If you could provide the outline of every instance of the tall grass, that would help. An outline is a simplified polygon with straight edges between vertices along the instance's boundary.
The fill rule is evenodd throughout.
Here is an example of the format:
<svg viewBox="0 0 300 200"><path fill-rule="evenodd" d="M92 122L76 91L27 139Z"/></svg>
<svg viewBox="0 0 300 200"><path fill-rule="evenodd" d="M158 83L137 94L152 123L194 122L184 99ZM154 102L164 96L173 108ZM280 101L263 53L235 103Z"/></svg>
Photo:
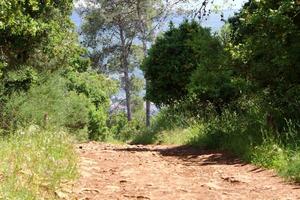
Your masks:
<svg viewBox="0 0 300 200"><path fill-rule="evenodd" d="M225 110L220 116L214 115L207 119L201 119L196 122L192 123L185 127L178 127L164 128L169 126L168 124L164 125L154 124L154 128L133 137L132 143L137 144L166 144L189 145L203 149L214 149L230 151L245 161L250 162L262 167L274 169L281 175L290 180L300 182L300 150L299 125L291 122L287 122L287 127L279 132L268 128L263 115L259 115L259 112L238 113ZM159 123L168 123L168 120L172 121L174 118L160 117L164 120L159 120ZM174 124L174 122L170 122L169 124Z"/></svg>
<svg viewBox="0 0 300 200"><path fill-rule="evenodd" d="M58 198L57 193L60 189L61 184L75 178L77 173L76 157L71 141L66 133L57 131L50 131L40 130L36 127L33 126L10 136L0 139L0 199L18 199L22 200L41 199L54 199Z"/></svg>

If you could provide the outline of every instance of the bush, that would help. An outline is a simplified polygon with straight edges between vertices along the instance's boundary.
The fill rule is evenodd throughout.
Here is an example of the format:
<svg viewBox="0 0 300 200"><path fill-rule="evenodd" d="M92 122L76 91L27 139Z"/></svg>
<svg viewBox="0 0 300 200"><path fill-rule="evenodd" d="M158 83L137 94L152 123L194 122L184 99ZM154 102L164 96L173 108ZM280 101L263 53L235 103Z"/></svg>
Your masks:
<svg viewBox="0 0 300 200"><path fill-rule="evenodd" d="M67 91L66 86L66 80L58 74L56 74L48 78L45 83L41 83L37 85L32 86L27 93L14 93L7 102L5 106L5 113L4 119L6 119L6 124L9 129L14 130L33 124L43 127L64 127L70 129L71 132L82 129L89 124L88 113L93 105L86 96L72 92Z"/></svg>
<svg viewBox="0 0 300 200"><path fill-rule="evenodd" d="M280 173L286 177L288 177L292 180L296 181L296 182L300 183L300 149L295 149L297 150L290 151L291 153L287 155L287 159L288 161L284 166L284 167L280 169Z"/></svg>
<svg viewBox="0 0 300 200"><path fill-rule="evenodd" d="M173 107L165 107L161 109L157 115L153 117L151 127L150 126L151 131L155 132L159 132L165 130L171 130L177 128L185 128L192 124L193 120L192 118L187 111L180 106L175 106Z"/></svg>
<svg viewBox="0 0 300 200"><path fill-rule="evenodd" d="M127 120L126 113L124 112L119 112L115 113L110 116L109 125L109 135L105 140L124 142L128 142L139 135L143 134L145 130L145 128L144 121L137 118L134 118L132 121L128 122Z"/></svg>
<svg viewBox="0 0 300 200"><path fill-rule="evenodd" d="M106 136L107 131L107 127L106 123L107 119L107 113L104 111L100 109L96 109L96 107L93 107L89 112L88 134L88 139L91 140L104 140Z"/></svg>
<svg viewBox="0 0 300 200"><path fill-rule="evenodd" d="M96 86L93 90L91 85L87 85L82 78L77 84L76 84L69 81L58 73L49 75L47 73L37 84L32 86L27 92L16 92L11 95L5 106L2 125L8 132L33 124L46 128L51 127L66 128L70 132L78 136L80 140L87 139L98 140L107 130L106 122L108 117L109 97L111 92L107 93L106 89L101 90L100 84ZM97 80L97 75L94 74L91 78L94 82L90 80L94 85ZM104 77L102 77L98 80L106 84ZM84 78L88 79L89 73L86 73ZM75 86L72 89L70 85Z"/></svg>

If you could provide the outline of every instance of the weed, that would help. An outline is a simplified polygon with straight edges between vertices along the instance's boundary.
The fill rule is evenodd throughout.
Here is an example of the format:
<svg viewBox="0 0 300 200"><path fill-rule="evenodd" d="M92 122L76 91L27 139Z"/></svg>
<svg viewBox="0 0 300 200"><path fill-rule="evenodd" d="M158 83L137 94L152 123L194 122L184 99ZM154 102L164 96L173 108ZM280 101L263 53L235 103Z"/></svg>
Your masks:
<svg viewBox="0 0 300 200"><path fill-rule="evenodd" d="M76 157L71 141L66 133L41 130L38 127L33 126L20 131L16 134L1 139L0 144L1 147L0 152L0 199L43 199L56 199L55 191L59 190L60 184L73 179L76 177L77 171Z"/></svg>

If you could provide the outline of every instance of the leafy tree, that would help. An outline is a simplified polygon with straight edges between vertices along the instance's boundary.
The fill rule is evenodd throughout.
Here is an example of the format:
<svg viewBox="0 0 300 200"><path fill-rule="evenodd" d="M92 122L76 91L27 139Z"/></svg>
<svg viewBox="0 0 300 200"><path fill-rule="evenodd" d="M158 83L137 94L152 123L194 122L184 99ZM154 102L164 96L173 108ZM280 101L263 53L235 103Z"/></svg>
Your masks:
<svg viewBox="0 0 300 200"><path fill-rule="evenodd" d="M84 44L91 49L90 56L92 58L93 64L96 68L105 72L107 70L116 72L122 74L123 88L125 92L126 98L127 118L129 122L132 118L131 108L130 73L132 70L129 59L132 53L133 40L136 36L137 30L135 29L137 21L133 6L131 1L121 1L101 0L94 3L95 6L82 10L81 13L84 19L84 23L82 27L82 31L84 39Z"/></svg>
<svg viewBox="0 0 300 200"><path fill-rule="evenodd" d="M33 0L29 1L21 0L4 0L0 2L0 54L1 62L0 67L2 70L2 92L6 93L14 89L28 89L30 84L35 80L35 67L28 63L38 48L41 48L51 42L51 38L55 32L59 32L62 28L66 30L71 27L69 16L72 9L72 0L53 1L43 1Z"/></svg>
<svg viewBox="0 0 300 200"><path fill-rule="evenodd" d="M135 4L137 17L137 22L138 20L137 27L138 33L137 35L140 41L142 42L143 58L146 58L148 53L147 51L148 49L147 44L153 42L155 32L159 29L169 15L172 10L174 5L175 5L180 1L168 2L169 1L164 2L161 0L134 0ZM146 99L146 126L149 127L150 125L150 118L151 102Z"/></svg>
<svg viewBox="0 0 300 200"><path fill-rule="evenodd" d="M131 119L131 105L130 101L132 95L130 89L132 70L136 67L140 67L141 60L136 58L132 59L132 57L136 57L136 48L143 53L139 57L145 57L147 53L148 44L153 40L153 36L156 30L161 26L163 21L168 15L174 3L164 2L161 0L154 0L148 1L144 0L114 1L106 0L104 1L100 0L98 1L88 1L90 6L89 8L79 10L85 20L82 30L84 37L84 44L90 48L89 56L90 56L93 62L93 66L103 72L111 74L116 73L116 72L122 76L121 79L122 85L126 95L127 118ZM146 101L146 124L150 125L150 102Z"/></svg>
<svg viewBox="0 0 300 200"><path fill-rule="evenodd" d="M98 74L90 69L90 64L89 59L83 57L86 52L80 45L73 25L70 20L70 16L72 9L72 1L39 1L35 0L27 1L0 1L0 59L1 57L0 66L0 90L1 94L0 99L0 127L6 130L18 128L33 123L42 127L47 126L63 127L71 130L74 132L87 129L90 139L97 139L107 131L107 121L109 113L110 97L116 90L116 83L103 75Z"/></svg>
<svg viewBox="0 0 300 200"><path fill-rule="evenodd" d="M229 49L234 61L235 70L246 79L257 85L257 90L262 90L265 95L264 100L271 113L275 113L282 118L300 119L299 113L300 113L299 107L300 67L300 6L293 0L277 1L267 0L265 1L250 1L246 3L240 13L229 20L232 31L232 37Z"/></svg>
<svg viewBox="0 0 300 200"><path fill-rule="evenodd" d="M212 67L208 67L201 65L199 65L195 72L192 74L191 81L188 87L189 89L189 94L192 98L192 103L197 105L192 106L191 110L196 108L201 109L206 108L210 104L215 108L217 113L221 115L223 107L227 106L230 103L239 96L238 89L240 86L238 81L233 79L232 73L230 70L226 70L219 68L215 69L211 69ZM193 113L197 114L197 111Z"/></svg>
<svg viewBox="0 0 300 200"><path fill-rule="evenodd" d="M175 28L172 23L169 30L157 39L156 43L150 49L149 54L144 63L143 68L146 78L149 83L147 86L147 92L146 97L159 106L166 105L173 105L178 101L185 99L189 94L196 93L197 95L205 92L205 88L215 83L213 79L211 83L204 82L206 76L206 72L215 71L216 76L224 58L223 48L216 37L212 36L209 30L201 27L197 22L194 21L190 22L186 21L177 28ZM218 77L219 81L215 82L220 85L222 82L222 78ZM205 97L202 101L207 101L211 99ZM214 98L222 98L222 96L217 96ZM212 99L215 94L210 94ZM200 77L202 77L202 81L201 83Z"/></svg>
<svg viewBox="0 0 300 200"><path fill-rule="evenodd" d="M87 129L88 127L88 135L90 140L104 139L105 135L107 131L107 123L109 115L110 101L110 97L116 92L117 88L116 82L111 80L103 75L92 72L70 72L66 75L69 81L67 85L69 90L74 91L79 95L83 95L88 98L88 100L94 105L89 107Z"/></svg>

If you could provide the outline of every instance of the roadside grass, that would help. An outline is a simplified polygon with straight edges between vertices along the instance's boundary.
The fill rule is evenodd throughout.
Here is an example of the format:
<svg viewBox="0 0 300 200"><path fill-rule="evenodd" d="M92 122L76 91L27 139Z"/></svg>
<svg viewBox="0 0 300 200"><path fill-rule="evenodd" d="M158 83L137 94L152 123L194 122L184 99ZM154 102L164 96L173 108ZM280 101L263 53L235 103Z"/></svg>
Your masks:
<svg viewBox="0 0 300 200"><path fill-rule="evenodd" d="M271 138L267 138L261 145L253 147L251 153L251 157L250 161L254 164L267 168L271 169L275 169L278 173L280 175L284 177L288 180L293 181L300 183L300 148L293 146L287 146L282 144L278 141Z"/></svg>
<svg viewBox="0 0 300 200"><path fill-rule="evenodd" d="M46 130L41 130L36 127L32 126L13 135L1 138L0 143L0 199L26 200L39 199L59 199L58 193L61 185L77 177L77 158L70 137L65 132Z"/></svg>
<svg viewBox="0 0 300 200"><path fill-rule="evenodd" d="M198 134L198 129L196 129L201 127L195 126L190 126L192 127L184 128L176 128L172 130L166 130L156 133L150 130L144 132L139 134L134 135L132 138L131 144L145 144L143 145L150 144L167 144L180 145L189 144L189 141L193 138Z"/></svg>
<svg viewBox="0 0 300 200"><path fill-rule="evenodd" d="M202 126L197 126L191 129L194 133L190 141L183 143L203 149L211 149L226 150L231 152L243 160L265 168L276 170L278 174L290 181L300 182L300 141L297 137L298 133L297 130L293 124L288 125L288 128L280 133L275 133L263 127L259 128L251 123L252 124L243 123L243 120L236 121L233 119L229 119L231 123L222 121L222 120L217 123L211 121L206 123L202 122Z"/></svg>
<svg viewBox="0 0 300 200"><path fill-rule="evenodd" d="M298 134L297 129L291 124L287 129L279 134L278 133L274 133L259 124L252 123L248 123L249 119L242 119L237 116L226 116L225 118L217 120L213 119L209 121L200 121L186 128L177 128L156 132L149 130L139 134L133 134L131 144L165 144L188 145L203 149L225 150L231 152L243 160L265 168L276 170L278 174L291 181L300 182L300 140L296 137ZM281 134L281 139L276 136Z"/></svg>

